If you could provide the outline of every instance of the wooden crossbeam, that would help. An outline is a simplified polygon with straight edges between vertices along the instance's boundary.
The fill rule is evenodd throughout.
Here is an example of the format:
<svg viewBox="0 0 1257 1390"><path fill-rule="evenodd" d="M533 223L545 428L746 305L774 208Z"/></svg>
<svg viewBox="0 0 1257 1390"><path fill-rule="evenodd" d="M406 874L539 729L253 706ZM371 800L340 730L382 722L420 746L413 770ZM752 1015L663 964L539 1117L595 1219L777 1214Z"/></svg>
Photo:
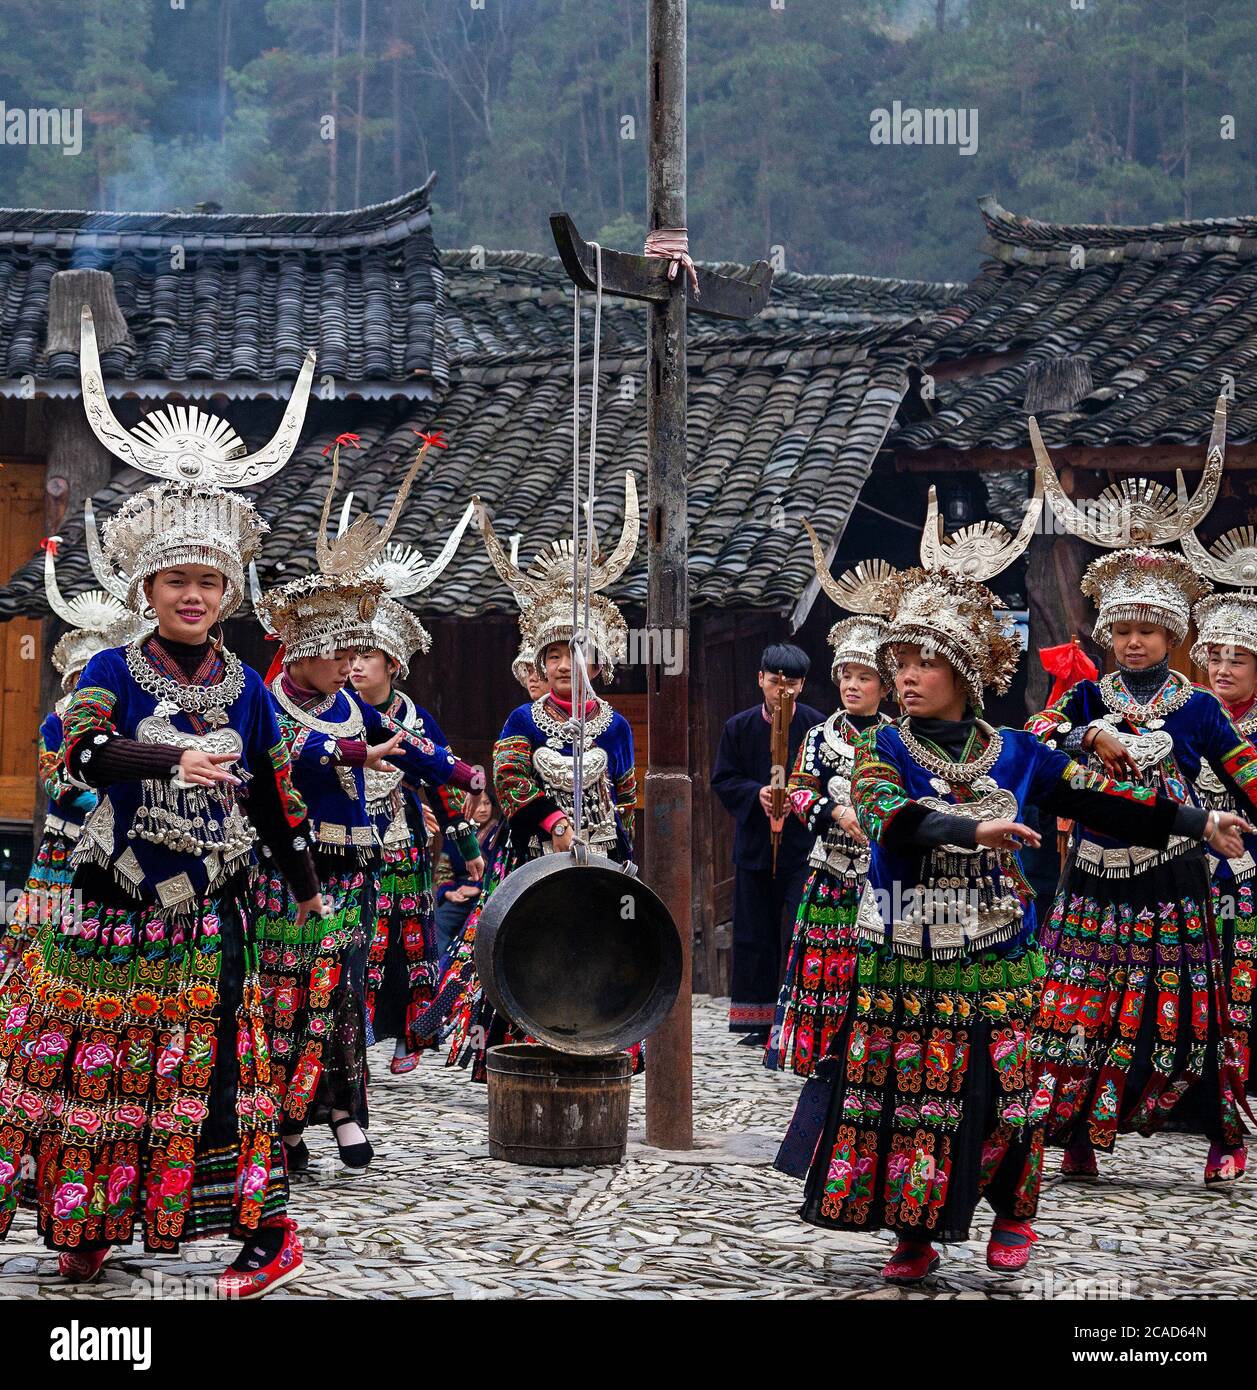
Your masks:
<svg viewBox="0 0 1257 1390"><path fill-rule="evenodd" d="M755 262L750 278L745 280L717 274L700 266L696 267L699 291L697 297L683 270L678 271L677 279L685 281L688 311L718 318L740 320L757 316L768 303L774 273L766 261ZM604 292L627 298L656 303L667 302L677 281L668 279L669 261L661 257L651 257L602 248L602 279ZM563 266L575 284L590 292L597 289L597 259L594 247L582 238L569 214L559 212L550 216L550 225Z"/></svg>

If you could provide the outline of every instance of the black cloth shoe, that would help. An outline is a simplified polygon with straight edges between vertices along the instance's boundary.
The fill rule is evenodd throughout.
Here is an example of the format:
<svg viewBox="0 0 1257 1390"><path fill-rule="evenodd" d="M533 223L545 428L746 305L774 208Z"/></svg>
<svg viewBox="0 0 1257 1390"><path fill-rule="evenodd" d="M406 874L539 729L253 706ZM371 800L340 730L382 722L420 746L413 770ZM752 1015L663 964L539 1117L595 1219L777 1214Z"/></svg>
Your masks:
<svg viewBox="0 0 1257 1390"><path fill-rule="evenodd" d="M357 1144L345 1146L340 1143L338 1132L340 1127L352 1123L356 1123L353 1116L346 1116L339 1119L330 1119L329 1124L336 1142L341 1163L348 1170L354 1173L365 1172L374 1157L373 1147L367 1139Z"/></svg>

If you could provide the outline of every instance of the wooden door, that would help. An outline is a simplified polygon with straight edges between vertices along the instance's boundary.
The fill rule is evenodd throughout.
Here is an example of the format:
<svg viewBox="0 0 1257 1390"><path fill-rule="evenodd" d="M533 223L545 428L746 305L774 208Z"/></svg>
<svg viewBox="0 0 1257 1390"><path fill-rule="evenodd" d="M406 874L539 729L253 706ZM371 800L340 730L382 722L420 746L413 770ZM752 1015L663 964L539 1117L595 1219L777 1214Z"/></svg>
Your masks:
<svg viewBox="0 0 1257 1390"><path fill-rule="evenodd" d="M20 617L0 625L0 821L29 823L34 815L36 776L36 743L43 712L40 708L40 687L42 659L41 624L35 620ZM43 530L44 494L44 470L41 463L5 462L0 467L0 582L7 583L15 570L37 553Z"/></svg>

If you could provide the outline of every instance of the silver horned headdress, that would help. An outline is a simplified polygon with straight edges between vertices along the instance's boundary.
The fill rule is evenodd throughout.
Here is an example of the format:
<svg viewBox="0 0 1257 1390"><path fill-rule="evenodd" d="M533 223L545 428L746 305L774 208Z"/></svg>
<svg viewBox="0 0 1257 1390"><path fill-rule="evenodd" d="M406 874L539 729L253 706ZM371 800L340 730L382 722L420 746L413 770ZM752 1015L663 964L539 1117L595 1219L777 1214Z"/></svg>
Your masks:
<svg viewBox="0 0 1257 1390"><path fill-rule="evenodd" d="M985 584L1023 554L1038 524L1043 509L1044 483L1040 477L1016 535L996 521L983 521L946 537L934 487L930 487L926 521L920 544L921 565L892 579L893 611L886 637L879 648L878 665L887 681L894 681L894 644L911 644L938 652L954 667L966 686L973 707L980 712L986 685L1003 694L1011 683L1020 654L1019 642L997 615L998 598Z"/></svg>
<svg viewBox="0 0 1257 1390"><path fill-rule="evenodd" d="M242 601L245 565L256 555L265 526L250 501L230 491L262 482L280 470L296 448L306 410L316 356L308 352L278 430L263 448L251 454L229 423L194 406L168 405L146 415L134 429L126 429L114 415L105 390L91 310L84 305L81 324L80 363L84 406L89 425L102 444L119 460L162 480L129 499L105 525L103 558L93 555L93 563L126 575L126 601L138 610L143 582L160 570L182 564L202 564L221 571L226 583L221 617L228 617ZM95 541L94 524L89 527L89 549Z"/></svg>
<svg viewBox="0 0 1257 1390"><path fill-rule="evenodd" d="M487 551L496 571L511 589L528 620L534 651L534 666L544 675L543 655L547 646L571 641L574 635L573 614L572 541L555 541L539 553L526 571L520 569L503 548L479 496L473 498ZM624 660L627 646L627 625L617 606L603 593L625 573L636 550L641 521L634 475L625 472L625 512L620 538L612 554L603 558L594 540L589 586L590 614L589 646L607 679L613 675L616 661ZM583 582L574 598L583 607L585 597Z"/></svg>
<svg viewBox="0 0 1257 1390"><path fill-rule="evenodd" d="M376 624L381 602L387 592L385 580L372 571L383 561L387 572L386 550L413 482L432 443L427 437L404 477L383 527L367 513L348 525L348 510L342 513L341 525L333 539L328 536L328 524L339 477L339 452L348 436L339 436L333 447L331 477L322 510L316 542L318 570L254 598L254 608L265 628L283 642L285 663L346 649L369 650L382 646ZM387 610L400 641L413 636L398 613L412 620L425 640L428 636L413 616L395 604ZM448 555L427 581L432 582L454 551L447 541Z"/></svg>
<svg viewBox="0 0 1257 1390"><path fill-rule="evenodd" d="M63 678L63 685L68 687L97 652L129 642L146 626L134 611L112 594L96 589L83 591L68 600L62 595L57 581L54 555L60 537L50 537L46 545L44 570L45 592L50 610L70 627L54 646L51 661Z"/></svg>
<svg viewBox="0 0 1257 1390"><path fill-rule="evenodd" d="M895 569L884 560L863 561L836 578L830 573L820 540L810 523L804 519L803 524L809 536L818 583L837 607L855 615L838 621L830 629L826 640L834 651L831 667L831 679L837 684L843 664L852 663L878 670L877 652L886 632L886 618L891 611L893 596L890 582L896 575Z"/></svg>
<svg viewBox="0 0 1257 1390"><path fill-rule="evenodd" d="M1191 659L1202 668L1207 666L1209 646L1235 647L1257 655L1257 531L1251 526L1243 526L1227 532L1206 549L1193 532L1184 535L1181 543L1185 555L1199 573L1219 585L1235 586L1238 591L1212 594L1196 604L1192 614L1199 634L1191 652Z"/></svg>
<svg viewBox="0 0 1257 1390"><path fill-rule="evenodd" d="M1208 513L1219 492L1224 466L1226 423L1226 400L1218 397L1201 482L1189 498L1181 469L1177 470L1175 491L1149 478L1125 478L1105 489L1096 500L1079 506L1064 494L1034 418L1029 421L1030 436L1037 463L1037 474L1057 518L1068 531L1096 545L1119 552L1093 561L1083 577L1082 592L1096 601L1099 610L1092 637L1103 647L1111 646L1114 622L1147 622L1163 626L1177 643L1188 631L1193 603L1209 591L1209 582L1181 557L1156 549L1180 541L1191 557L1187 539Z"/></svg>

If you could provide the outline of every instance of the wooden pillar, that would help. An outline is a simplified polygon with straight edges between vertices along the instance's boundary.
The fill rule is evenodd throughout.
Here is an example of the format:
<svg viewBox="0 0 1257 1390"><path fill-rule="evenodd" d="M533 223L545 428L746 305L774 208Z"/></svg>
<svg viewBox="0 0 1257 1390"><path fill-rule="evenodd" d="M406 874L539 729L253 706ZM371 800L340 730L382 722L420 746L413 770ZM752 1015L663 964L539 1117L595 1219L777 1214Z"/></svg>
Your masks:
<svg viewBox="0 0 1257 1390"><path fill-rule="evenodd" d="M45 537L81 528L83 503L110 480L110 455L97 440L89 427L81 400L76 398L45 401L43 411L46 433L45 484ZM64 628L60 620L49 615L43 622L43 665L41 681L41 711L50 710L62 694L61 677L51 664L52 648ZM42 785L37 785L35 836L38 841L47 807Z"/></svg>
<svg viewBox="0 0 1257 1390"><path fill-rule="evenodd" d="M646 1115L647 1143L672 1150L692 1148L691 859L692 831L692 787L689 768L689 642L687 532L687 466L686 277L680 272L669 295L648 305L647 407L648 415L648 630L676 634L683 659L680 672L668 675L661 660L648 669L649 760L645 792L652 886L671 907L682 944L682 981L675 1007L648 1044ZM650 0L648 18L649 104L648 213L650 229L686 227L686 0Z"/></svg>

